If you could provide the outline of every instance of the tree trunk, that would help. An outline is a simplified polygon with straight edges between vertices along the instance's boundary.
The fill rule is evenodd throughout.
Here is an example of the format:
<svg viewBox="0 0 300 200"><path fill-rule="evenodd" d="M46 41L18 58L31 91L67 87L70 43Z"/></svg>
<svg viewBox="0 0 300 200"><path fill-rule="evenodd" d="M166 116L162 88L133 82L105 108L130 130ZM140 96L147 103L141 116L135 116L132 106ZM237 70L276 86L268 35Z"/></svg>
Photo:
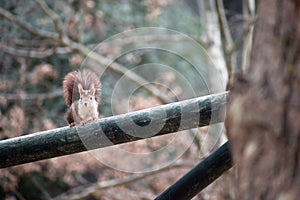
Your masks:
<svg viewBox="0 0 300 200"><path fill-rule="evenodd" d="M237 166L237 199L297 199L300 195L300 77L300 4L299 0L265 0L260 2L258 9L258 17L255 28L252 55L249 71L242 75L236 76L234 84L231 90L227 123L229 140L230 140L233 159Z"/></svg>

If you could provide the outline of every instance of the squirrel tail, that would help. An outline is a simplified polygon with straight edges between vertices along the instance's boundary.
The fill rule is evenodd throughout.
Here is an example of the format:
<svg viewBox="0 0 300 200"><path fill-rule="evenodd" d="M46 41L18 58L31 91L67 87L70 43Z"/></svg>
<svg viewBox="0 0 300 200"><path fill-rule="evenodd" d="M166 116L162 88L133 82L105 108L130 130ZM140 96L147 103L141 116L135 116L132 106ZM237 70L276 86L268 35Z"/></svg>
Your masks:
<svg viewBox="0 0 300 200"><path fill-rule="evenodd" d="M63 94L65 102L68 106L72 106L71 105L73 101L72 97L73 95L73 90L75 90L75 86L77 71L73 71L75 72L71 72L66 75L63 82Z"/></svg>
<svg viewBox="0 0 300 200"><path fill-rule="evenodd" d="M85 69L81 71L74 71L67 74L64 79L63 84L63 93L64 99L66 104L70 107L74 101L78 100L80 97L78 89L78 84L82 85L83 89L87 90L91 89L93 85L95 89L95 98L97 102L99 102L101 93L101 84L99 79L95 73L90 70L86 69Z"/></svg>

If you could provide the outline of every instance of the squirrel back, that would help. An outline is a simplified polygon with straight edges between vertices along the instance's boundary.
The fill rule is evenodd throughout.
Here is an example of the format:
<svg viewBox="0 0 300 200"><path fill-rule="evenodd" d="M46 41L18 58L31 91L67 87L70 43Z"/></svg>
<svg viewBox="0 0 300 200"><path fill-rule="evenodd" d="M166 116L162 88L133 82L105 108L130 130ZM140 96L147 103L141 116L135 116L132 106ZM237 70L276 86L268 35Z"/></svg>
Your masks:
<svg viewBox="0 0 300 200"><path fill-rule="evenodd" d="M73 104L72 103L80 99L80 95L78 87L80 84L84 90L89 90L92 88L96 89L95 90L95 98L98 103L100 101L101 89L101 84L99 79L95 73L90 70L86 69L84 69L80 71L74 71L67 74L64 79L63 84L63 94L65 102L69 107Z"/></svg>

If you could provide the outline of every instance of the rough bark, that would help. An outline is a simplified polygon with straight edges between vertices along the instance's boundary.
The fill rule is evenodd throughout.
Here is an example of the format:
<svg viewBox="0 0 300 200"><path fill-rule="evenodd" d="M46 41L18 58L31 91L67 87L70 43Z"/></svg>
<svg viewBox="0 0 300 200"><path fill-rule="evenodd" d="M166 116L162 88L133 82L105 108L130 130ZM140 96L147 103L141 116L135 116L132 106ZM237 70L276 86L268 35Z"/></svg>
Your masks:
<svg viewBox="0 0 300 200"><path fill-rule="evenodd" d="M255 29L250 69L243 75L236 77L234 85L231 90L227 126L231 143L233 160L237 165L237 199L296 199L300 194L299 186L300 182L300 60L300 4L299 0L265 0L260 2L258 9L258 17Z"/></svg>

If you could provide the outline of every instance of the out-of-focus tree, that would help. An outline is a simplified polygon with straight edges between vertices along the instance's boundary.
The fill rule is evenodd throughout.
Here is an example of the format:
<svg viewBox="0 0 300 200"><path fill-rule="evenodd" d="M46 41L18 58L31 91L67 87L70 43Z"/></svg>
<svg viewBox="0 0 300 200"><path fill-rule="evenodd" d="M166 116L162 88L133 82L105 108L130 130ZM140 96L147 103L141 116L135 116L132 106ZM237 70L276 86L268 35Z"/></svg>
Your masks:
<svg viewBox="0 0 300 200"><path fill-rule="evenodd" d="M229 138L231 142L233 158L237 166L237 179L236 186L237 199L297 199L300 194L299 188L300 178L300 126L299 122L300 112L300 47L299 43L300 37L300 5L298 0L278 1L265 0L267 1L260 1L258 8L258 17L254 33L254 38L252 54L249 68L245 73L235 76L231 92L230 99L228 127L229 131Z"/></svg>

